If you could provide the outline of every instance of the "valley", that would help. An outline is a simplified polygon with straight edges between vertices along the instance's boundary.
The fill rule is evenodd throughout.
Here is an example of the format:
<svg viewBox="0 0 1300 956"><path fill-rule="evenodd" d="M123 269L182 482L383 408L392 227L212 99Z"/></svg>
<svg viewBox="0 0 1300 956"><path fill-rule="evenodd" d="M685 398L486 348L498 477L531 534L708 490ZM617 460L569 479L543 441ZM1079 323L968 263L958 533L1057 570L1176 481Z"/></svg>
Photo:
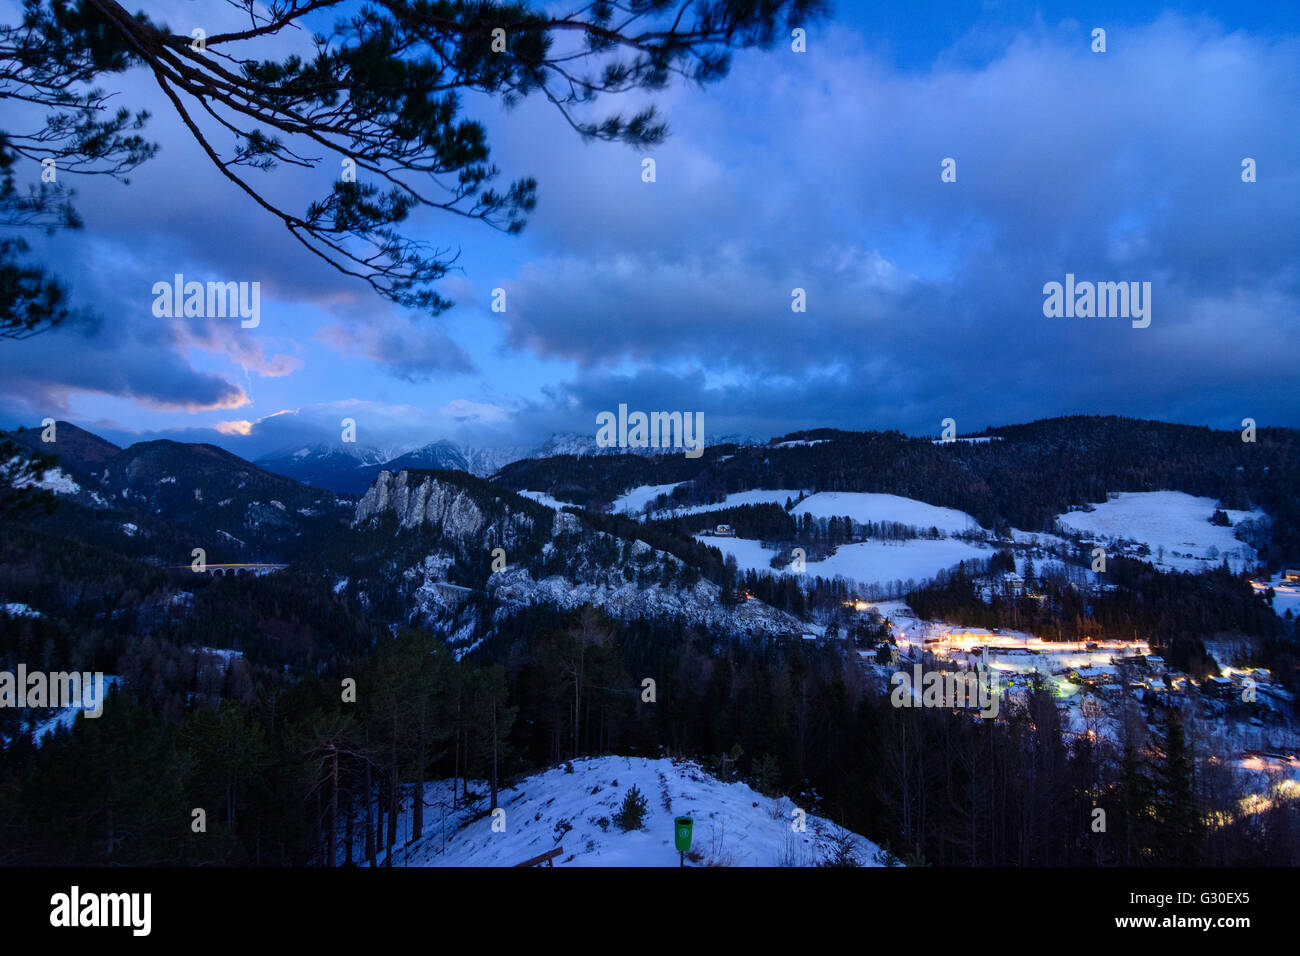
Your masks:
<svg viewBox="0 0 1300 956"><path fill-rule="evenodd" d="M1272 429L1251 459L1202 431L1098 417L1008 427L986 441L941 444L884 433L811 432L704 450L702 456L571 454L514 459L484 477L448 444L302 456L344 464L359 493L313 487L209 446L155 440L120 449L65 421L51 443L34 430L6 435L6 520L0 527L0 657L112 674L92 745L83 716L0 708L11 785L10 826L40 817L52 778L34 762L117 760L145 745L202 759L153 799L203 802L223 837L220 861L266 862L267 766L299 766L281 785L330 797L319 815L284 828L275 852L299 864L504 865L535 857L561 829L567 864L675 863L657 809L630 831L608 828L632 780L667 792L737 842L718 840L697 865L1055 862L1163 857L1159 830L1126 830L1112 838L1048 837L1060 812L1086 804L1117 807L1134 786L1176 771L1216 821L1203 832L1225 864L1297 811L1299 668L1291 571L1300 548L1295 517L1296 433ZM994 857L973 856L942 814L921 825L908 808L938 787L984 801L991 786L1043 805L1040 831L998 811L983 824L1003 833ZM891 677L911 673L981 674L998 695L981 710L891 705ZM1102 439L1149 451L1078 471L1043 473L1035 456L1059 459ZM213 851L160 834L94 859L133 862L176 851L206 860ZM1016 766L1046 746L1059 755L1036 796ZM818 836L785 841L775 808L806 812ZM972 765L974 739L993 733L992 765ZM49 859L81 859L68 842L40 850ZM442 807L435 846L421 803ZM337 771L318 762L324 746L348 755ZM1288 859L1294 845L1270 837L1266 853ZM139 825L150 834L154 810L141 803ZM519 824L492 830L498 807Z"/></svg>

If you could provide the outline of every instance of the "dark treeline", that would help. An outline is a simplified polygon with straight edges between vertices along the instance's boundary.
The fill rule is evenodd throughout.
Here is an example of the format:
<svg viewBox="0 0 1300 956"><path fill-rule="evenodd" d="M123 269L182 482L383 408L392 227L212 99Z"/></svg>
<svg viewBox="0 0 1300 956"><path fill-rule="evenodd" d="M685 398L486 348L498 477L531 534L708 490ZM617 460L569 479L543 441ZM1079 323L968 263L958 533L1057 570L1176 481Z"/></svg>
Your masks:
<svg viewBox="0 0 1300 956"><path fill-rule="evenodd" d="M356 829L355 845L370 863L388 864L398 839L397 808L416 780L461 775L490 781L514 717L500 666L457 664L440 640L425 632L403 631L394 636L376 635L366 654L323 665L319 674L300 680L236 660L205 685L202 668L157 648L143 668L122 660L125 687L111 694L99 719L78 718L72 731L57 729L36 749L27 734L17 733L0 755L0 863L56 865L147 864L295 865L358 862L334 835ZM210 691L192 694L178 714L172 706L172 688L188 684ZM417 801L411 825L417 839L423 826L423 805ZM205 811L206 832L193 832L194 809Z"/></svg>
<svg viewBox="0 0 1300 956"><path fill-rule="evenodd" d="M796 521L782 505L765 503L740 506L695 514L658 519L647 524L652 527L662 528L679 536L686 537L713 530L717 525L730 525L739 537L770 541L793 539L796 532Z"/></svg>
<svg viewBox="0 0 1300 956"><path fill-rule="evenodd" d="M858 663L848 643L725 638L682 625L613 622L590 608L567 615L542 606L511 617L469 657L456 662L437 638L417 630L371 633L342 601L325 620L300 622L307 632L324 628L341 641L337 652L314 657L310 642L279 652L249 650L205 685L201 667L175 670L132 671L97 720L80 719L36 749L20 734L0 754L0 863L324 865L398 860L408 835L397 823L421 779L456 778L453 799L487 815L499 790L524 773L582 755L689 756L869 836L909 862L954 865L1192 864L1300 863L1300 821L1295 800L1238 819L1235 789L1198 761L1199 734L1173 711L1161 716L1155 729L1131 713L1122 746L1113 750L1062 735L1051 696L1040 691L1005 723L938 709L898 709ZM249 613L297 617L290 598L265 581L217 582L212 591L246 583ZM428 807L418 801L408 826L419 840ZM169 689L173 683L195 693L177 714ZM192 832L193 809L205 810L207 833ZM188 636L213 645L223 638L200 627ZM1094 830L1097 808L1106 813L1105 832ZM293 657L295 679L275 663Z"/></svg>

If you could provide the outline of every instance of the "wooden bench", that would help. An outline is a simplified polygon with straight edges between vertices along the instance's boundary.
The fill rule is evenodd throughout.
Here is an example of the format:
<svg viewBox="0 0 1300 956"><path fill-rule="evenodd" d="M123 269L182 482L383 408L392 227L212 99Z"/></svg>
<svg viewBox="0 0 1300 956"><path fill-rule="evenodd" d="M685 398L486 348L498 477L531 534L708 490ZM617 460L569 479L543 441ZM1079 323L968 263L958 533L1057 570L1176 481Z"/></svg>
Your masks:
<svg viewBox="0 0 1300 956"><path fill-rule="evenodd" d="M553 866L553 859L563 854L563 846L558 846L553 849L520 863L514 865L514 867L529 867L538 866L544 863L548 866Z"/></svg>

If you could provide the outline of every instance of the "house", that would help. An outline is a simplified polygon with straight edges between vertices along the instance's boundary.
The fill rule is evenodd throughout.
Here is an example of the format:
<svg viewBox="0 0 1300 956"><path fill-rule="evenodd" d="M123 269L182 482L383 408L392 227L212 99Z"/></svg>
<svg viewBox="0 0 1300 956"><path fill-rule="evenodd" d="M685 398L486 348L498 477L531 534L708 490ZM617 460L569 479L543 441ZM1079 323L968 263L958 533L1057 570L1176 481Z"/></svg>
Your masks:
<svg viewBox="0 0 1300 956"><path fill-rule="evenodd" d="M1223 676L1209 677L1204 686L1211 694L1220 698L1229 698L1235 696L1237 692L1232 680L1228 677Z"/></svg>
<svg viewBox="0 0 1300 956"><path fill-rule="evenodd" d="M720 524L715 527L714 536L735 537L736 534L732 526L725 524Z"/></svg>
<svg viewBox="0 0 1300 956"><path fill-rule="evenodd" d="M1283 582L1288 583L1300 583L1300 568L1293 568L1291 569L1283 569L1281 577Z"/></svg>

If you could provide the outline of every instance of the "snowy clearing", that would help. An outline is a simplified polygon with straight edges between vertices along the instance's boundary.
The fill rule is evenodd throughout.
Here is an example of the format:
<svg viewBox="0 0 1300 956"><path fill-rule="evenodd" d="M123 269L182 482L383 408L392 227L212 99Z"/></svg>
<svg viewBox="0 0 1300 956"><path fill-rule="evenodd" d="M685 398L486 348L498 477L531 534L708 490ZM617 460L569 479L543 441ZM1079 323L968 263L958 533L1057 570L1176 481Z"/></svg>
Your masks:
<svg viewBox="0 0 1300 956"><path fill-rule="evenodd" d="M573 503L561 501L545 493L534 491L522 490L517 493L521 495L553 509L559 511L566 507L579 507Z"/></svg>
<svg viewBox="0 0 1300 956"><path fill-rule="evenodd" d="M825 561L806 561L806 574L832 578L840 576L863 585L876 584L885 585L898 581L923 581L934 577L937 572L954 567L963 560L986 559L993 555L991 549L952 539L912 539L903 541L873 541L842 545ZM738 568L775 574L769 563L777 552L763 548L758 540L697 535L695 540L720 549L724 555L735 554Z"/></svg>
<svg viewBox="0 0 1300 956"><path fill-rule="evenodd" d="M692 852L699 854L686 865L770 866L811 865L832 855L832 841L839 828L828 821L808 813L805 832L792 832L794 804L787 798L771 799L740 783L723 783L692 761L612 756L572 761L573 773L561 766L538 773L499 793L498 804L505 811L503 832L495 832L485 796L470 810L451 811L449 781L425 784L424 836L416 844L395 851L394 866L512 866L563 845L564 853L553 861L555 866L680 866L680 857L674 846L674 818L683 815L693 818ZM613 820L633 784L648 802L641 829L624 832ZM844 831L857 863L875 866L878 847L864 837ZM405 844L411 825L409 806L401 813L399 842ZM486 795L487 785L477 781L470 786L475 794Z"/></svg>
<svg viewBox="0 0 1300 956"><path fill-rule="evenodd" d="M1271 578L1261 581L1253 581L1252 586L1259 592L1266 591L1270 586L1275 590L1272 606L1276 614L1280 617L1285 617L1289 610L1293 617L1300 616L1300 583L1284 581L1281 572Z"/></svg>
<svg viewBox="0 0 1300 956"><path fill-rule="evenodd" d="M1234 528L1210 524L1210 519L1217 507L1215 500L1172 491L1116 494L1090 512L1074 511L1058 516L1058 522L1064 528L1100 542L1132 541L1148 547L1152 561L1167 569L1201 571L1220 564L1226 557L1234 571L1239 571L1247 564L1253 565L1257 558L1254 549L1234 537ZM1262 518L1265 513L1257 511L1225 511L1234 527L1242 520Z"/></svg>
<svg viewBox="0 0 1300 956"><path fill-rule="evenodd" d="M846 515L858 523L890 521L926 529L935 527L944 532L951 533L981 529L979 523L970 515L959 510L935 506L916 500L891 494L844 492L820 492L807 498L793 509L795 515L809 514L817 518L842 517Z"/></svg>

